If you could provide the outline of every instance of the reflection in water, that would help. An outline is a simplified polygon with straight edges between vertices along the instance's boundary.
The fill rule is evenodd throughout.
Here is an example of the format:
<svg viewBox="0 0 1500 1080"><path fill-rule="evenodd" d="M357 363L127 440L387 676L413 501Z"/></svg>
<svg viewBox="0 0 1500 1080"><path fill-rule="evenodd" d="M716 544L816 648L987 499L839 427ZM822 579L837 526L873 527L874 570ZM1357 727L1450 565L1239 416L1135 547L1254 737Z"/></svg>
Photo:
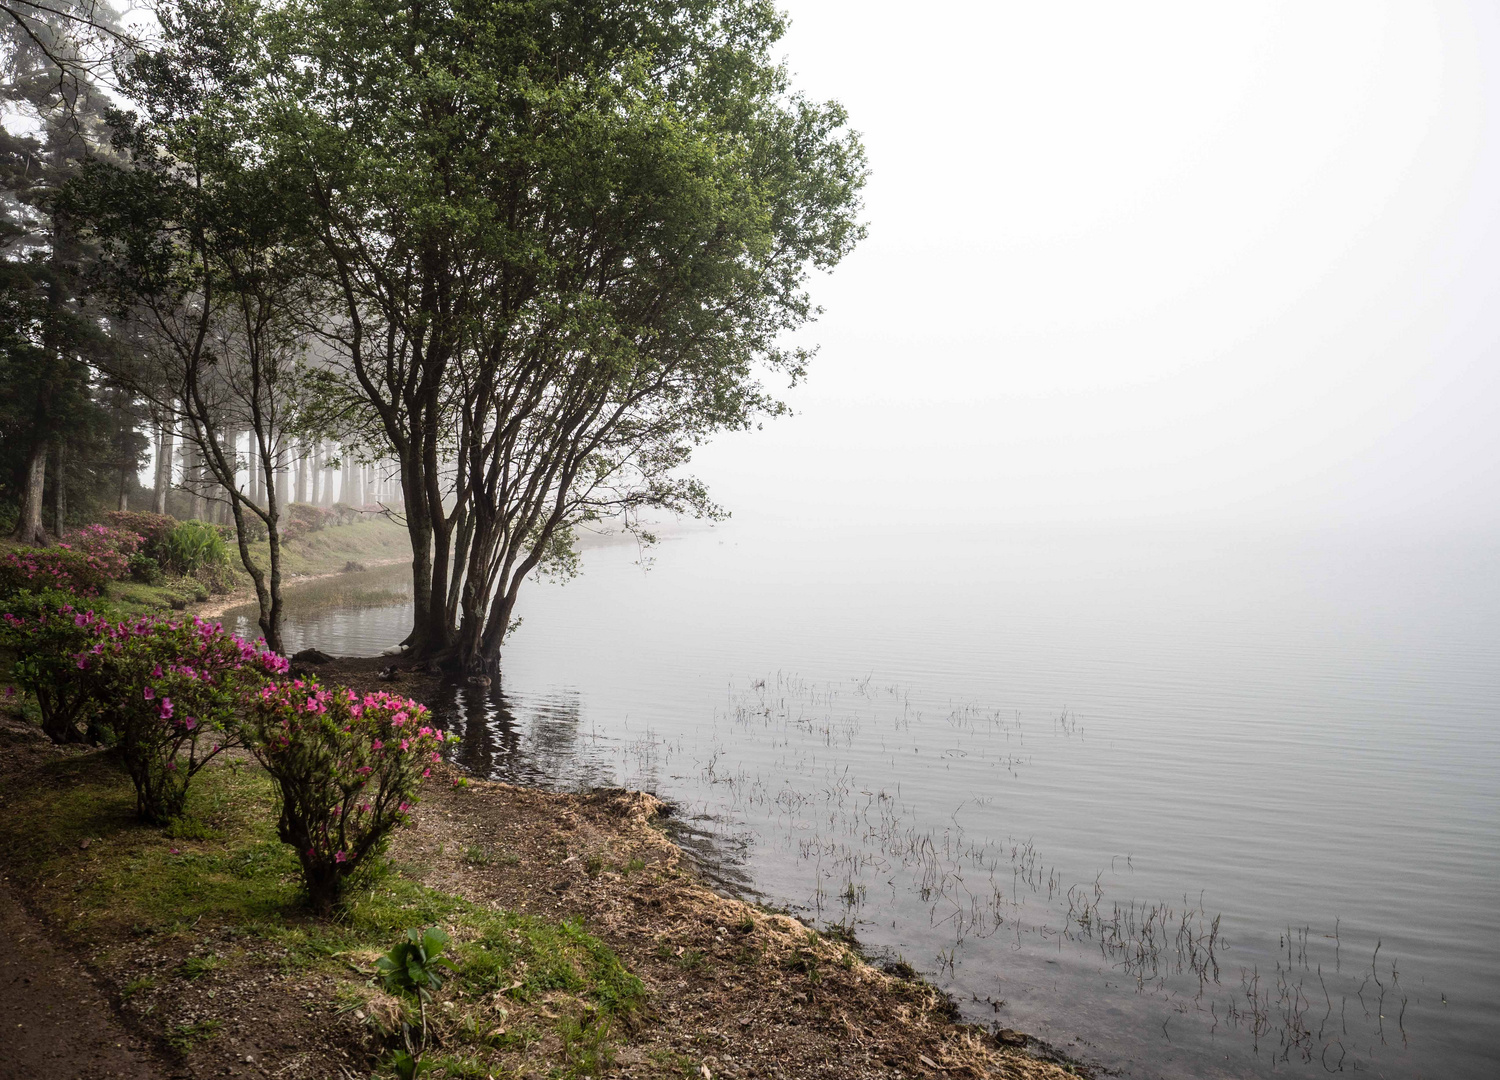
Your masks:
<svg viewBox="0 0 1500 1080"><path fill-rule="evenodd" d="M515 784L581 790L612 784L612 760L597 751L597 740L581 732L581 700L576 691L564 690L536 698L506 695L499 681L487 689L454 682L445 683L431 706L448 730L460 737L451 757L478 776Z"/></svg>

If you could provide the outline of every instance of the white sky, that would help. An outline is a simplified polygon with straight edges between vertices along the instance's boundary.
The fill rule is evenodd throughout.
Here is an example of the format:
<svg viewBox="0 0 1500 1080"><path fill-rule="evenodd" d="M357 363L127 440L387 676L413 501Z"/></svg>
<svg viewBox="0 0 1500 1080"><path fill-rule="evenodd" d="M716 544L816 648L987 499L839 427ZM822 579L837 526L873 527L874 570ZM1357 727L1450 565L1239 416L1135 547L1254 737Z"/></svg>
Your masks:
<svg viewBox="0 0 1500 1080"><path fill-rule="evenodd" d="M806 337L823 347L808 382L790 397L800 415L704 449L693 468L738 517L915 518L980 524L1139 520L1307 527L1367 523L1451 529L1500 524L1500 69L1500 6L1492 2L1088 3L854 3L849 0L784 0L794 22L784 49L801 89L845 102L870 151L869 240L814 292L828 312Z"/></svg>

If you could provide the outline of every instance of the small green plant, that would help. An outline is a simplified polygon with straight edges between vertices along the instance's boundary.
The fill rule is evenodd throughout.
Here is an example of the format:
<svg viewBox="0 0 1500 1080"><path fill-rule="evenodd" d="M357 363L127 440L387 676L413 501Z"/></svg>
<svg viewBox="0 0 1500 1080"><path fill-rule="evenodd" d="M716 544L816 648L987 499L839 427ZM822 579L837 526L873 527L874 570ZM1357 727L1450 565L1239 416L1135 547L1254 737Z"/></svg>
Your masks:
<svg viewBox="0 0 1500 1080"><path fill-rule="evenodd" d="M443 950L451 943L451 939L440 927L430 927L424 930L414 928L407 931L407 940L400 942L375 962L387 989L395 993L414 994L424 1001L429 1000L432 990L440 989L444 981L443 971L456 971L456 965L442 956Z"/></svg>
<svg viewBox="0 0 1500 1080"><path fill-rule="evenodd" d="M791 954L783 960L782 967L789 971L804 974L810 983L816 984L821 981L821 974L819 968L820 961L816 953L800 948L793 949Z"/></svg>
<svg viewBox="0 0 1500 1080"><path fill-rule="evenodd" d="M585 861L585 868L586 872L590 878L596 878L603 870L605 864L602 856L596 853L588 856Z"/></svg>
<svg viewBox="0 0 1500 1080"><path fill-rule="evenodd" d="M655 954L657 958L674 963L685 971L695 970L704 964L706 957L702 951L679 946L675 949L665 943L658 945Z"/></svg>
<svg viewBox="0 0 1500 1080"><path fill-rule="evenodd" d="M129 557L128 571L130 578L136 582L148 585L159 585L165 576L158 561L150 556L138 553Z"/></svg>
<svg viewBox="0 0 1500 1080"><path fill-rule="evenodd" d="M581 1018L563 1017L557 1027L567 1068L565 1075L569 1077L598 1077L613 1061L613 1048L609 1040L610 1022L608 1017L592 1014Z"/></svg>
<svg viewBox="0 0 1500 1080"><path fill-rule="evenodd" d="M128 981L121 989L120 996L122 1002L127 1001L137 993L154 988L156 981L148 976Z"/></svg>
<svg viewBox="0 0 1500 1080"><path fill-rule="evenodd" d="M629 876L633 873L638 872L644 869L646 865L645 861L638 857L631 857L621 868L621 873L625 876Z"/></svg>
<svg viewBox="0 0 1500 1080"><path fill-rule="evenodd" d="M420 1052L415 1054L403 1049L399 1049L393 1053L389 1063L394 1074L400 1080L412 1080L434 1068L434 1063L424 1061Z"/></svg>
<svg viewBox="0 0 1500 1080"><path fill-rule="evenodd" d="M179 1024L169 1029L166 1035L166 1042L179 1052L186 1053L197 1043L204 1041L216 1035L222 1025L221 1020L209 1019L190 1024Z"/></svg>
<svg viewBox="0 0 1500 1080"><path fill-rule="evenodd" d="M487 845L471 844L466 847L463 854L463 858L466 863L477 866L486 866L491 864L495 861L493 852Z"/></svg>
<svg viewBox="0 0 1500 1080"><path fill-rule="evenodd" d="M193 956L186 959L180 966L179 970L183 977L189 979L196 979L217 969L223 965L223 961L215 955L207 956Z"/></svg>

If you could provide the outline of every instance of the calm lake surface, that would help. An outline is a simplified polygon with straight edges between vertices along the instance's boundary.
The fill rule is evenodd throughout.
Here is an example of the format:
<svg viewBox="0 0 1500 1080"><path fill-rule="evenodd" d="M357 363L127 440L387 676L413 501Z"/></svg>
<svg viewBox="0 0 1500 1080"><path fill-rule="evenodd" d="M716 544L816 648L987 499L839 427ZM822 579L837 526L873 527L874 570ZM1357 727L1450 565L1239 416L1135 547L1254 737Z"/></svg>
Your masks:
<svg viewBox="0 0 1500 1080"><path fill-rule="evenodd" d="M1361 1073L1385 1077L1500 1076L1500 546L1493 541L1403 542L1349 535L1283 540L1195 536L768 529L734 523L687 533L654 549L649 573L632 543L591 547L577 581L530 586L504 660L504 686L485 693L456 687L436 705L462 737L457 756L485 775L558 787L626 784L678 802L686 830L746 893L825 923L847 923L869 949L901 957L952 993L971 1019L1026 1030L1072 1055L1139 1078ZM400 569L356 576L372 607L332 608L311 589L291 595L292 644L369 656L405 636L410 606L378 590L407 588Z"/></svg>

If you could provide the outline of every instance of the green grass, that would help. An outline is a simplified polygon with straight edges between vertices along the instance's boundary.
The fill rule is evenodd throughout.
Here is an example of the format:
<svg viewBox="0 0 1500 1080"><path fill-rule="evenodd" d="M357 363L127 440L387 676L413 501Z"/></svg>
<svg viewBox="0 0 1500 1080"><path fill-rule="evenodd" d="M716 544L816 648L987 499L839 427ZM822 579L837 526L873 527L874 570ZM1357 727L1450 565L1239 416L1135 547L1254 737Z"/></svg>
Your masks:
<svg viewBox="0 0 1500 1080"><path fill-rule="evenodd" d="M383 866L362 881L337 920L315 920L304 909L295 856L275 835L276 802L271 781L256 767L215 764L194 779L185 820L164 831L136 823L133 786L112 754L101 752L47 763L25 784L12 786L0 807L0 846L8 852L8 869L72 938L91 943L101 957L141 936L175 942L191 955L132 981L121 994L126 998L169 980L232 976L235 966L251 958L278 961L284 971L336 975L346 981L351 1005L374 975L369 958L390 948L411 927L444 925L458 943L449 950L459 969L442 992L457 1007L457 1024L469 1017L467 1042L475 1053L522 1050L543 1037L521 1022L500 1033L474 1016L482 1003L500 997L560 1013L550 1022L561 1046L558 1076L591 1076L609 1061L611 1033L644 1002L643 984L578 920L555 921L481 906L422 884L411 867ZM212 1020L166 1031L167 1041L185 1053L216 1031ZM452 1076L475 1075L479 1060L466 1051L444 1061ZM222 935L213 940L213 953L193 946L200 934L230 929L236 942L225 950Z"/></svg>
<svg viewBox="0 0 1500 1080"><path fill-rule="evenodd" d="M368 563L410 557L410 537L405 528L383 517L372 517L350 525L328 527L283 544L283 573L302 575L339 572L351 561ZM250 544L251 554L264 566L269 566L269 546L265 541ZM236 549L231 560L238 570L240 565Z"/></svg>

